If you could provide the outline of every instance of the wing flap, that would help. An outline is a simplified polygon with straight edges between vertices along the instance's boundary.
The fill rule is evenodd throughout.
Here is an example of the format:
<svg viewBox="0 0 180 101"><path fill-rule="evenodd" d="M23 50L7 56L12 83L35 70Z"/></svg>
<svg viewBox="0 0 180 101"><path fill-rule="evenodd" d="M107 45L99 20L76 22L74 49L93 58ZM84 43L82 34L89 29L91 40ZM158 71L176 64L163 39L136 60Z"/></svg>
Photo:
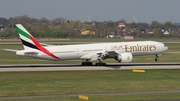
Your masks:
<svg viewBox="0 0 180 101"><path fill-rule="evenodd" d="M95 60L101 59L105 59L110 57L113 58L117 56L117 53L114 51L106 51L104 52L98 52L85 54L85 55L81 57L81 59L94 61Z"/></svg>

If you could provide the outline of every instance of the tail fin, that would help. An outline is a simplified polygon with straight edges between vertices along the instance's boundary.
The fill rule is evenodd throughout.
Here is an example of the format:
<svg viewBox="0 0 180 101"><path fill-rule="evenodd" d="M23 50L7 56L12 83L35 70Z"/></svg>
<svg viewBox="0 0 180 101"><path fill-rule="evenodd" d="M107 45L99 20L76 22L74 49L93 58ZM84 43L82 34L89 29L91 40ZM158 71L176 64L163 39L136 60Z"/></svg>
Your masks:
<svg viewBox="0 0 180 101"><path fill-rule="evenodd" d="M37 40L20 24L16 24L16 28L20 37L21 40L24 48L25 50L28 49L38 49L39 51L38 47L42 47L41 46Z"/></svg>
<svg viewBox="0 0 180 101"><path fill-rule="evenodd" d="M56 59L60 59L51 52L42 46L40 44L26 29L20 24L16 24L16 28L20 37L21 40L24 48L25 50L30 49L36 49L52 57Z"/></svg>

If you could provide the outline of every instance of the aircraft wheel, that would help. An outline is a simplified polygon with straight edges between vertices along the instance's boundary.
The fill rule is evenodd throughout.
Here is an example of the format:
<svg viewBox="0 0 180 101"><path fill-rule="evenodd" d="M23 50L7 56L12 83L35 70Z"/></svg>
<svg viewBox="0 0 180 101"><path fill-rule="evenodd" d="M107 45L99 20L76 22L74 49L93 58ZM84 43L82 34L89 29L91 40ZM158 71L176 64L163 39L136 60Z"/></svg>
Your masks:
<svg viewBox="0 0 180 101"><path fill-rule="evenodd" d="M82 62L82 66L85 66L85 62Z"/></svg>
<svg viewBox="0 0 180 101"><path fill-rule="evenodd" d="M106 63L103 63L103 66L106 66Z"/></svg>
<svg viewBox="0 0 180 101"><path fill-rule="evenodd" d="M91 62L82 62L82 65L85 66L92 66L93 63Z"/></svg>
<svg viewBox="0 0 180 101"><path fill-rule="evenodd" d="M87 62L86 66L87 65L88 66L92 66L92 62Z"/></svg>
<svg viewBox="0 0 180 101"><path fill-rule="evenodd" d="M92 64L94 63L90 62L90 66L94 65Z"/></svg>
<svg viewBox="0 0 180 101"><path fill-rule="evenodd" d="M106 63L101 63L101 66L106 66Z"/></svg>
<svg viewBox="0 0 180 101"><path fill-rule="evenodd" d="M159 61L156 57L155 61L158 62Z"/></svg>
<svg viewBox="0 0 180 101"><path fill-rule="evenodd" d="M95 63L96 66L106 66L106 63Z"/></svg>
<svg viewBox="0 0 180 101"><path fill-rule="evenodd" d="M95 66L98 66L100 64L96 63L95 62Z"/></svg>

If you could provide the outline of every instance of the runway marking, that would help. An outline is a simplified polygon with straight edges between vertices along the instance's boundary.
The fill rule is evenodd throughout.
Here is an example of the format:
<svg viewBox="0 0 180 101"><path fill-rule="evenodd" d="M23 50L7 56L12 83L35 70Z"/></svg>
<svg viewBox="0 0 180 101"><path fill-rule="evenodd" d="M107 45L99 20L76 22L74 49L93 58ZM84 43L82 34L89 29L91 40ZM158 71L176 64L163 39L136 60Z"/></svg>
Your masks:
<svg viewBox="0 0 180 101"><path fill-rule="evenodd" d="M88 96L110 96L125 95L131 95L146 94L161 94L176 93L180 93L180 90L168 90L164 91L153 91L137 92L114 92L100 93L84 94L81 95ZM66 97L77 97L82 94L56 94L54 95L41 95L37 96L39 95L35 96L12 96L0 97L0 99L20 99L35 98L51 98Z"/></svg>
<svg viewBox="0 0 180 101"><path fill-rule="evenodd" d="M23 64L17 65L0 65L0 72L8 72L25 71L71 71L75 70L73 71L82 70L125 70L142 69L144 70L149 69L180 69L180 63L143 63L145 64L139 63L133 63L129 64L110 64L106 66L83 66L75 64L70 65L68 64L41 64L27 65L29 64L21 65Z"/></svg>

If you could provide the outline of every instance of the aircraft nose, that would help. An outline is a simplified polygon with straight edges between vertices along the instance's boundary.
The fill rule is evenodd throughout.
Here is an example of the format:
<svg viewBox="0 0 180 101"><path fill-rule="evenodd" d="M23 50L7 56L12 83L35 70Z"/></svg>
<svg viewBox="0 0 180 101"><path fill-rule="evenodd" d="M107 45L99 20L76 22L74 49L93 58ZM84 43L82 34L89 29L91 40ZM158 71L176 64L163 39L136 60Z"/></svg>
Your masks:
<svg viewBox="0 0 180 101"><path fill-rule="evenodd" d="M166 52L168 49L168 47L166 46L164 48Z"/></svg>

